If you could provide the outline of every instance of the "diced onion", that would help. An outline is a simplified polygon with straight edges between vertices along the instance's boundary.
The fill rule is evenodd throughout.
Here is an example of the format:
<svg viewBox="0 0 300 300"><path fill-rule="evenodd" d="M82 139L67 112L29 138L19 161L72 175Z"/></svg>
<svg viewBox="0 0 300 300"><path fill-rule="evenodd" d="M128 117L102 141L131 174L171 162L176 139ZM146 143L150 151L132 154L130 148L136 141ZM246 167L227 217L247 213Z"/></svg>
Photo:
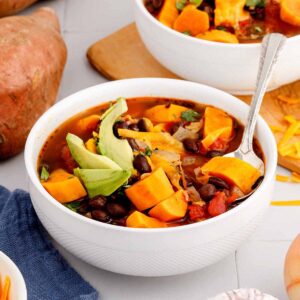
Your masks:
<svg viewBox="0 0 300 300"><path fill-rule="evenodd" d="M182 162L182 166L187 166L192 165L196 162L196 158L193 156L187 156L183 158Z"/></svg>
<svg viewBox="0 0 300 300"><path fill-rule="evenodd" d="M198 139L199 137L198 133L196 133L190 130L183 127L179 127L177 131L173 134L173 137L179 141L182 141L188 138L193 139Z"/></svg>

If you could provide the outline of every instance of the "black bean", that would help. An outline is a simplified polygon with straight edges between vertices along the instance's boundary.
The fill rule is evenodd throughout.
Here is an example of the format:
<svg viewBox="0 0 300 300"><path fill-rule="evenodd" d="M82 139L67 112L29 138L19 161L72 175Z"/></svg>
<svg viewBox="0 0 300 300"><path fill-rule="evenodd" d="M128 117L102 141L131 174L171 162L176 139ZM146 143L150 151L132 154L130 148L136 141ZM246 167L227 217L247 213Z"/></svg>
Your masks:
<svg viewBox="0 0 300 300"><path fill-rule="evenodd" d="M140 119L137 124L138 127L140 131L145 132L149 131L147 130L146 121L144 119Z"/></svg>
<svg viewBox="0 0 300 300"><path fill-rule="evenodd" d="M83 214L87 214L85 213L89 212L89 207L88 202L85 202L85 201L81 203L77 211L78 213Z"/></svg>
<svg viewBox="0 0 300 300"><path fill-rule="evenodd" d="M128 129L128 123L125 121L119 121L115 123L113 127L113 131L115 136L118 137L119 137L118 130L119 129Z"/></svg>
<svg viewBox="0 0 300 300"><path fill-rule="evenodd" d="M209 184L204 184L199 190L200 195L201 197L204 201L208 201L212 199L217 191L215 186L212 184L211 184L207 183Z"/></svg>
<svg viewBox="0 0 300 300"><path fill-rule="evenodd" d="M188 138L183 140L183 144L186 150L194 153L198 153L199 151L199 149L198 140Z"/></svg>
<svg viewBox="0 0 300 300"><path fill-rule="evenodd" d="M211 158L219 156L223 156L224 154L225 153L219 150L211 150L213 151L209 151L207 154L207 157Z"/></svg>
<svg viewBox="0 0 300 300"><path fill-rule="evenodd" d="M135 131L139 131L139 128L137 124L133 123L129 125L129 129Z"/></svg>
<svg viewBox="0 0 300 300"><path fill-rule="evenodd" d="M112 217L116 218L120 218L125 216L128 214L129 210L126 204L127 203L122 203L118 201L119 202L109 202L106 207L108 212Z"/></svg>
<svg viewBox="0 0 300 300"><path fill-rule="evenodd" d="M129 144L133 151L134 150L139 150L139 148L135 140L136 139L131 138L127 138L127 140Z"/></svg>
<svg viewBox="0 0 300 300"><path fill-rule="evenodd" d="M229 189L229 185L223 180L217 177L210 177L208 183L213 184L215 186L220 189Z"/></svg>
<svg viewBox="0 0 300 300"><path fill-rule="evenodd" d="M134 168L138 170L140 174L147 173L151 172L151 167L148 162L145 156L144 156L140 154L134 158L133 164Z"/></svg>
<svg viewBox="0 0 300 300"><path fill-rule="evenodd" d="M91 213L92 218L98 221L107 223L107 221L108 223L111 219L109 215L106 211L98 209L99 210L93 210Z"/></svg>
<svg viewBox="0 0 300 300"><path fill-rule="evenodd" d="M160 9L163 3L163 0L152 0L152 4L155 9Z"/></svg>
<svg viewBox="0 0 300 300"><path fill-rule="evenodd" d="M152 3L148 3L146 4L145 5L146 9L150 12L148 13L154 14L155 13L155 9Z"/></svg>
<svg viewBox="0 0 300 300"><path fill-rule="evenodd" d="M93 198L89 200L89 206L94 209L100 209L105 207L107 200L104 196L99 196L94 198Z"/></svg>

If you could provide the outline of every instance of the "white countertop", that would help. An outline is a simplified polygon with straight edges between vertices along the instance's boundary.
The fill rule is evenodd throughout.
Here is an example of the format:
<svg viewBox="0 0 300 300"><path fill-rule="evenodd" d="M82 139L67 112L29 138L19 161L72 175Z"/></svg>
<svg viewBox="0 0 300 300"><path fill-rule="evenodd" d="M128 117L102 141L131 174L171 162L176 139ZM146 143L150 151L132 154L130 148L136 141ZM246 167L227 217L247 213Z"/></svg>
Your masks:
<svg viewBox="0 0 300 300"><path fill-rule="evenodd" d="M169 299L176 300L182 299L197 300L204 300L220 292L241 287L246 288L255 287L282 300L287 299L283 283L283 265L285 254L290 243L300 230L300 207L270 207L264 222L257 230L253 236L234 253L218 263L202 270L184 275L161 278L144 278L125 276L104 271L93 267L79 260L57 245L62 254L78 272L100 292L101 299L108 300L165 300ZM58 99L62 98L81 89L107 81L89 65L86 56L86 50L91 44L133 21L132 5L130 0L50 0L42 1L25 11L26 14L43 5L51 6L57 11L68 48L68 60L61 86ZM12 159L0 164L0 184L10 189L21 188L27 190L27 178L22 154ZM300 184L277 183L274 195L274 200L293 199L299 199ZM278 171L284 173L283 168Z"/></svg>

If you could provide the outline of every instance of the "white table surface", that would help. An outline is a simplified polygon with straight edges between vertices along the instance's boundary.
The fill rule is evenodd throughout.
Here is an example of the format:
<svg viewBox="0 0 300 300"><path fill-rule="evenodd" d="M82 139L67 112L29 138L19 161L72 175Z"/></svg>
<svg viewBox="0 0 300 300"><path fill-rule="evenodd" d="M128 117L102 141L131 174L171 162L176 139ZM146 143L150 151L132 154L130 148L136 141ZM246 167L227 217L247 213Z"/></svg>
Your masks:
<svg viewBox="0 0 300 300"><path fill-rule="evenodd" d="M250 239L235 252L220 262L205 269L184 275L161 278L142 278L119 275L98 269L87 264L76 258L59 246L55 244L62 254L76 270L100 292L101 299L108 300L152 300L156 299L161 300L169 299L176 300L182 299L197 300L204 300L220 292L241 287L255 287L273 295L282 300L287 299L283 283L283 265L286 252L290 243L300 230L300 207L270 207L264 222ZM106 36L133 21L133 11L130 0L49 0L41 1L25 11L25 15L38 7L45 5L53 7L57 12L59 16L63 33L68 47L68 61L64 74L58 98L61 99L81 89L107 81L99 75L89 64L86 58L86 51L90 44ZM22 153L16 157L0 164L0 184L10 189L21 188L27 190L27 179ZM300 185L283 183L277 183L273 199L299 199ZM279 167L279 173L287 172Z"/></svg>

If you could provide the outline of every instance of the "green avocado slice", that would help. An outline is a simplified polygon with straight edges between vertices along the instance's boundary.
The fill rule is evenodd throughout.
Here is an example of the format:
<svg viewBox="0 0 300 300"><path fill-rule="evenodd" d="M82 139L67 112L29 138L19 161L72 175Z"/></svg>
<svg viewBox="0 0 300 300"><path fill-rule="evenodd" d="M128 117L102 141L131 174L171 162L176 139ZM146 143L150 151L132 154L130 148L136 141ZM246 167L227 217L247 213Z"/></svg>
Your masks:
<svg viewBox="0 0 300 300"><path fill-rule="evenodd" d="M102 117L102 122L101 122L99 135L100 137L99 142L97 146L99 152L103 155L108 157L119 165L122 169L127 170L133 170L133 163L132 165L133 157L133 152L127 140L118 139L113 132L113 126L119 117L128 110L127 104L125 98L119 98L115 104L110 108L106 111Z"/></svg>
<svg viewBox="0 0 300 300"><path fill-rule="evenodd" d="M108 169L121 170L120 166L113 161L109 158L105 156L96 154L89 151L85 146L83 140L74 134L68 133L66 139L70 151L73 158L78 164L81 168L88 169Z"/></svg>
<svg viewBox="0 0 300 300"><path fill-rule="evenodd" d="M99 195L108 196L114 192L120 187L125 184L131 175L131 172L127 170L98 169L82 169L76 168L74 171L75 176L79 177L83 183L88 192L90 199Z"/></svg>

